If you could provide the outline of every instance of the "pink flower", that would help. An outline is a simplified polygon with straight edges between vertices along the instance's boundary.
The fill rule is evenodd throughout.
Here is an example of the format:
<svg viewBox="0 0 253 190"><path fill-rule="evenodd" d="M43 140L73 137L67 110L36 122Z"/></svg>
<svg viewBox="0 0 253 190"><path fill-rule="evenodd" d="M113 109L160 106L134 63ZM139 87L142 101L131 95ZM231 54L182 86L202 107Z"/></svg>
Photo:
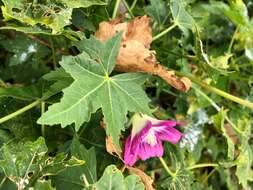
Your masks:
<svg viewBox="0 0 253 190"><path fill-rule="evenodd" d="M167 141L176 144L181 138L183 134L173 127L178 125L182 125L182 123L171 120L158 120L143 114L135 114L132 119L132 130L131 134L127 139L125 144L124 157L124 161L126 165L133 166L138 159L145 160L151 157L162 157L164 152L163 148L162 141Z"/></svg>

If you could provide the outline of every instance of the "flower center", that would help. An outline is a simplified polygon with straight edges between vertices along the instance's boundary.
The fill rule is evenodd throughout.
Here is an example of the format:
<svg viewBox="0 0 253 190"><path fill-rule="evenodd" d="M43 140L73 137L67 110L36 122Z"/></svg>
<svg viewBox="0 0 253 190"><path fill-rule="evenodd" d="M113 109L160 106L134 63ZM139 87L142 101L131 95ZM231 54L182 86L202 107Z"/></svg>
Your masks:
<svg viewBox="0 0 253 190"><path fill-rule="evenodd" d="M151 128L148 132L148 133L143 140L144 141L149 144L149 145L154 146L157 144L157 140L155 134L155 130Z"/></svg>

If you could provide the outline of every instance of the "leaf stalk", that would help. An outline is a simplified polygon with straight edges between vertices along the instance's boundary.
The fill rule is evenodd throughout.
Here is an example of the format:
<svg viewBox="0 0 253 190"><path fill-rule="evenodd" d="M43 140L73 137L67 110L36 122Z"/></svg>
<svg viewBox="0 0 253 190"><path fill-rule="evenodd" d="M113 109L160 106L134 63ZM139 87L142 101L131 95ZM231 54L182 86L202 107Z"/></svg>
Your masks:
<svg viewBox="0 0 253 190"><path fill-rule="evenodd" d="M219 95L227 99L237 103L245 106L249 108L253 109L253 103L230 94L219 89L209 85L201 81L197 78L194 76L190 74L183 73L181 72L175 71L176 74L180 76L184 76L188 78L194 83L200 86L209 91Z"/></svg>
<svg viewBox="0 0 253 190"><path fill-rule="evenodd" d="M177 24L175 21L172 25L160 33L154 36L152 40L153 41L155 41L163 36L169 32L177 26Z"/></svg>
<svg viewBox="0 0 253 190"><path fill-rule="evenodd" d="M173 178L177 175L176 174L170 170L170 169L163 158L161 157L159 157L159 159L162 165L168 174Z"/></svg>
<svg viewBox="0 0 253 190"><path fill-rule="evenodd" d="M121 0L116 0L116 1L113 12L112 19L114 19L117 15L118 10Z"/></svg>
<svg viewBox="0 0 253 190"><path fill-rule="evenodd" d="M25 112L38 105L41 103L41 100L37 100L28 105L8 115L1 118L0 119L0 124L5 122Z"/></svg>

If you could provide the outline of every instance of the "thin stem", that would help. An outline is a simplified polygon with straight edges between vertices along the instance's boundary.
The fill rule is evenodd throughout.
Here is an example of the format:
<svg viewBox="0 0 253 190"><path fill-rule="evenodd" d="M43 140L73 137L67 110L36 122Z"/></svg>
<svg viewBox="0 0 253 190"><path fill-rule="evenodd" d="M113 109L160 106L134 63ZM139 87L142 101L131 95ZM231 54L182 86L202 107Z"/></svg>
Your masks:
<svg viewBox="0 0 253 190"><path fill-rule="evenodd" d="M249 108L253 109L253 103L242 99L232 95L217 88L211 86L199 80L199 79L192 75L175 71L176 74L180 76L184 76L190 79L191 81L200 86L211 92L215 93L225 98L237 103L245 106Z"/></svg>
<svg viewBox="0 0 253 190"><path fill-rule="evenodd" d="M85 187L89 187L90 185L85 175L83 173L82 177Z"/></svg>
<svg viewBox="0 0 253 190"><path fill-rule="evenodd" d="M131 11L134 9L138 0L134 0L130 8Z"/></svg>
<svg viewBox="0 0 253 190"><path fill-rule="evenodd" d="M234 43L235 39L235 36L239 29L239 27L237 27L234 32L231 40L229 45L228 52L229 53L231 53L232 47Z"/></svg>
<svg viewBox="0 0 253 190"><path fill-rule="evenodd" d="M202 164L198 164L191 166L190 166L185 169L190 170L191 170L199 168L210 167L219 167L219 165L215 163L200 163Z"/></svg>
<svg viewBox="0 0 253 190"><path fill-rule="evenodd" d="M41 102L41 116L44 112L45 114L45 102ZM44 138L45 136L45 126L43 123L41 126L41 133Z"/></svg>
<svg viewBox="0 0 253 190"><path fill-rule="evenodd" d="M40 105L41 100L37 100L28 105L8 115L1 118L0 119L0 124L9 120L25 112L38 105L39 103Z"/></svg>
<svg viewBox="0 0 253 190"><path fill-rule="evenodd" d="M165 161L162 157L159 157L161 163L166 171L170 176L174 178L176 174L170 170L170 169L167 165Z"/></svg>
<svg viewBox="0 0 253 190"><path fill-rule="evenodd" d="M166 34L176 27L177 25L178 24L174 23L172 25L160 33L155 36L154 36L152 41L154 41L158 39Z"/></svg>
<svg viewBox="0 0 253 190"><path fill-rule="evenodd" d="M217 168L215 168L204 178L202 183L205 184L210 177L212 175L213 175L214 172L217 171Z"/></svg>
<svg viewBox="0 0 253 190"><path fill-rule="evenodd" d="M50 39L52 53L53 63L54 70L55 69L57 68L57 64L55 50L53 40L51 36Z"/></svg>
<svg viewBox="0 0 253 190"><path fill-rule="evenodd" d="M0 183L0 189L2 187L4 183L7 179L7 177L4 177Z"/></svg>
<svg viewBox="0 0 253 190"><path fill-rule="evenodd" d="M112 18L114 19L116 17L118 10L121 0L116 0L116 1L113 12Z"/></svg>
<svg viewBox="0 0 253 190"><path fill-rule="evenodd" d="M196 91L210 103L211 103L212 106L219 112L221 109L215 102L204 93L200 90L197 88L193 86L191 87ZM242 134L243 132L238 128L237 127L228 117L227 115L225 118L228 122L238 133Z"/></svg>
<svg viewBox="0 0 253 190"><path fill-rule="evenodd" d="M128 2L127 4L126 0L123 0L123 3L125 7L128 11L131 17L134 18L134 15L129 7Z"/></svg>

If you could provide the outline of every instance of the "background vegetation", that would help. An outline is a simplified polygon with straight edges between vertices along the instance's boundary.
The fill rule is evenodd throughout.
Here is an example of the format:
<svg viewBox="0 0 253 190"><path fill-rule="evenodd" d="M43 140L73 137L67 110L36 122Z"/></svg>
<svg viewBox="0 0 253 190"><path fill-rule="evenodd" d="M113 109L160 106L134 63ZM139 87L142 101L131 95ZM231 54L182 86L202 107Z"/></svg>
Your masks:
<svg viewBox="0 0 253 190"><path fill-rule="evenodd" d="M0 41L0 131L1 152L0 157L0 189L7 190L20 189L47 189L74 190L95 188L99 190L120 189L173 189L214 190L222 189L237 190L253 188L252 155L252 141L251 128L252 124L253 94L252 88L253 80L253 2L249 0L208 1L200 0L90 0L1 0ZM119 146L129 134L129 130L124 119L126 113L130 117L133 112L144 112L146 108L144 103L142 108L132 108L127 96L117 97L115 92L109 102L122 101L124 106L124 113L113 109L119 115L106 121L109 127L105 131L100 125L102 120L111 109L106 104L102 109L98 109L96 96L90 99L87 105L80 106L81 111L75 108L70 118L63 114L57 118L50 120L50 115L56 114L73 105L72 98L75 91L81 91L76 87L87 84L96 86L96 78L81 76L79 77L71 63L77 61L70 56L78 55L81 60L87 60L95 55L88 52L86 46L97 50L102 61L106 62L106 55L112 51L109 47L105 52L102 43L91 37L98 28L99 23L120 16L125 21L147 14L151 19L153 38L151 49L156 51L157 60L180 76L188 77L192 82L192 88L186 93L178 91L159 78L151 75L144 76L145 82L142 86L150 100L149 106L158 119L175 119L187 122L187 126L180 129L185 135L178 145L172 145L166 142L164 158L167 168L156 157L134 165L146 173L138 172L125 169L122 161L106 151L106 133L112 135ZM146 97L138 83L139 96L146 104ZM98 92L102 102L107 101L103 92ZM54 105L50 113L46 112L49 105ZM73 79L78 84L70 90ZM107 74L111 73L114 65L110 65ZM132 83L125 84L130 92ZM61 101L63 107L54 106ZM93 72L100 72L96 69L89 68ZM62 89L67 97L62 98ZM82 93L91 89L83 88ZM51 127L42 123L50 123ZM153 179L153 188L150 184ZM118 74L114 70L113 75Z"/></svg>

